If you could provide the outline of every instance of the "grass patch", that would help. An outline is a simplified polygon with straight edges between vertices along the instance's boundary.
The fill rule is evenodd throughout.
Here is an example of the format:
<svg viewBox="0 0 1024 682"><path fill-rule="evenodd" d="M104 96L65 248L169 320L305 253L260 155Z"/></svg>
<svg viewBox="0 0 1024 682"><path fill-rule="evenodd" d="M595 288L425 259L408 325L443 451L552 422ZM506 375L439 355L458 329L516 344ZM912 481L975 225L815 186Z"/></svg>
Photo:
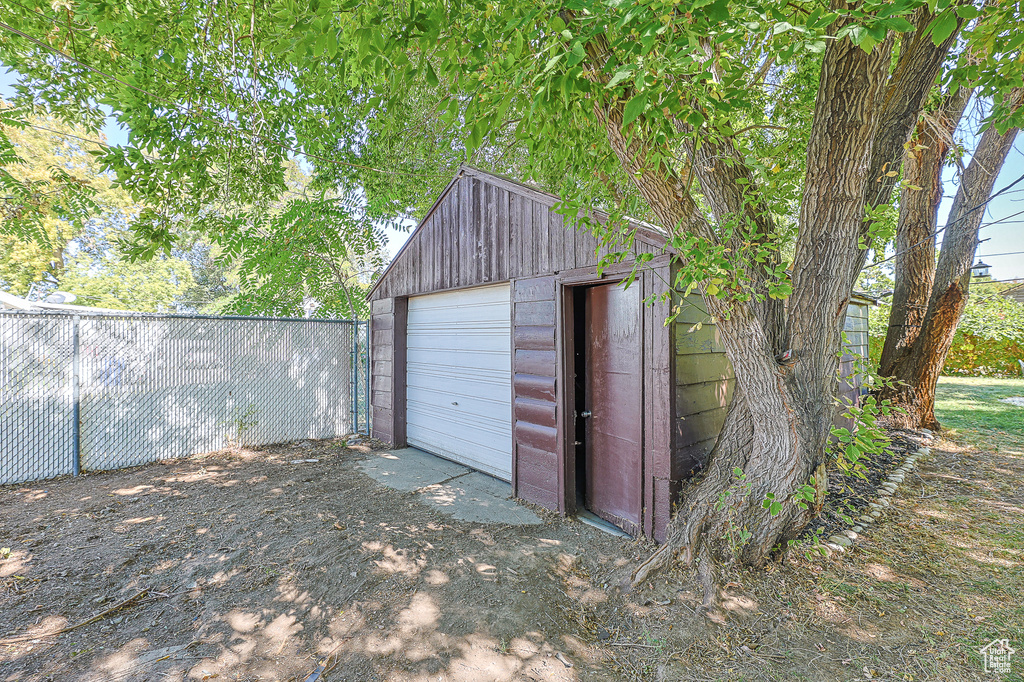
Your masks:
<svg viewBox="0 0 1024 682"><path fill-rule="evenodd" d="M942 376L939 381L936 394L935 414L939 422L950 431L946 435L961 444L999 451L1014 450L1024 454L1024 408L999 400L1010 397L1024 397L1024 379L979 377L956 377Z"/></svg>

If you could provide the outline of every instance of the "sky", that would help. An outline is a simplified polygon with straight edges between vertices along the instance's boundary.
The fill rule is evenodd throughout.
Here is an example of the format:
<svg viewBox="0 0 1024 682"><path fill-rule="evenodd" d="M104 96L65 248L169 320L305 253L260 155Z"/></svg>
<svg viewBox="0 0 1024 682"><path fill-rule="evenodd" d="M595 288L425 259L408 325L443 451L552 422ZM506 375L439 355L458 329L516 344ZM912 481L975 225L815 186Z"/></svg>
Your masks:
<svg viewBox="0 0 1024 682"><path fill-rule="evenodd" d="M996 280L1024 279L1024 179L1005 194L987 204L984 223L979 238L984 241L978 247L978 257L991 266L991 277ZM996 192L1024 175L1024 134L1020 134L1003 167L995 186ZM109 144L121 146L127 144L129 131L118 124L112 115L108 115L103 134ZM945 174L946 196L940 208L940 225L944 224L945 218L956 190L954 169L948 168ZM402 231L387 227L388 252L393 259L408 238L411 231ZM13 72L0 73L0 97L7 99L14 95L12 87L16 77Z"/></svg>

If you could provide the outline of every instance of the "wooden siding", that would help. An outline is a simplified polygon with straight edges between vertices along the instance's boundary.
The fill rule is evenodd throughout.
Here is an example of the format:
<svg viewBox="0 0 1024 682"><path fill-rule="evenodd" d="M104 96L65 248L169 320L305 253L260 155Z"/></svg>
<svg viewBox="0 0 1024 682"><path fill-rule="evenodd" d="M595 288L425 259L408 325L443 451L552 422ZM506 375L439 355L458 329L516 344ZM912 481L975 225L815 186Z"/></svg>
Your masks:
<svg viewBox="0 0 1024 682"><path fill-rule="evenodd" d="M673 480L685 479L705 463L721 430L735 384L734 374L716 325L712 324L702 299L696 295L691 295L673 325L675 404L675 427L671 476ZM849 304L844 329L848 340L840 364L839 396L855 404L860 394L862 379L856 372L856 360L866 359L868 351L868 304L855 299ZM836 415L836 425L850 426L849 422Z"/></svg>
<svg viewBox="0 0 1024 682"><path fill-rule="evenodd" d="M400 447L405 446L405 338L407 302L402 299L381 299L371 302L371 387L372 433L373 437Z"/></svg>
<svg viewBox="0 0 1024 682"><path fill-rule="evenodd" d="M699 294L687 297L680 313L672 325L675 411L670 479L675 480L685 479L704 464L722 428L735 383L733 370L724 350L717 326L711 323L705 304Z"/></svg>
<svg viewBox="0 0 1024 682"><path fill-rule="evenodd" d="M562 272L597 266L598 241L589 231L581 230L552 210L558 199L530 187L465 168L432 208L369 294L371 300L410 296L524 278L543 277ZM630 253L660 253L663 247L658 238L641 230Z"/></svg>
<svg viewBox="0 0 1024 682"><path fill-rule="evenodd" d="M512 490L516 496L556 511L562 509L561 498L560 460L561 440L559 436L556 379L558 368L556 344L556 282L553 276L513 280L512 303L513 373L513 460L516 464Z"/></svg>
<svg viewBox="0 0 1024 682"><path fill-rule="evenodd" d="M673 386L674 369L672 365L673 353L672 330L664 324L670 312L668 301L657 301L650 305L642 304L643 351L643 408L644 430L643 448L644 470L644 534L663 542L675 495L680 487L672 463L672 416L675 411L676 396ZM666 263L643 273L633 286L642 285L641 297L644 301L651 300L663 293L670 276L670 265Z"/></svg>
<svg viewBox="0 0 1024 682"><path fill-rule="evenodd" d="M868 360L868 305L853 299L848 306L843 330L845 335L844 352L840 361L840 377L839 394L842 400L848 404L858 405L863 381L862 377L858 372L858 363Z"/></svg>

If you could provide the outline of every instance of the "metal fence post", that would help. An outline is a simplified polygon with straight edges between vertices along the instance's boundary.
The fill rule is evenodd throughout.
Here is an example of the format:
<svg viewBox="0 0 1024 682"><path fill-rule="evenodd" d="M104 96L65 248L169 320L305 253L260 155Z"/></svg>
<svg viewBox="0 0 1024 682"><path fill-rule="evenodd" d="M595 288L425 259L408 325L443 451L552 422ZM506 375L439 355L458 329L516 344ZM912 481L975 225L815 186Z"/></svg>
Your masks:
<svg viewBox="0 0 1024 682"><path fill-rule="evenodd" d="M73 318L73 329L72 378L73 426L72 430L73 474L77 477L81 472L80 403L80 316L76 315Z"/></svg>
<svg viewBox="0 0 1024 682"><path fill-rule="evenodd" d="M352 350L351 354L352 360L352 379L351 383L352 387L351 395L352 403L352 433L358 433L358 387L359 383L358 378L358 321L353 321L352 326Z"/></svg>
<svg viewBox="0 0 1024 682"><path fill-rule="evenodd" d="M364 406L365 404L365 425L367 437L372 434L372 425L371 420L372 412L372 408L370 399L371 395L371 369L372 365L371 342L371 323L368 319L364 324L366 338L365 349L366 361Z"/></svg>

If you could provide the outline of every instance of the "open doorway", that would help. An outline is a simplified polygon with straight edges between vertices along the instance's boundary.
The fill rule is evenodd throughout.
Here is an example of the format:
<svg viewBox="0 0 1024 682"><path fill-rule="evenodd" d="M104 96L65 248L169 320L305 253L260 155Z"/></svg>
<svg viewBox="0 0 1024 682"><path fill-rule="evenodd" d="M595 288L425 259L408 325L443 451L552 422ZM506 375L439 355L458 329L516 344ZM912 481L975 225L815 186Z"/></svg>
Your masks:
<svg viewBox="0 0 1024 682"><path fill-rule="evenodd" d="M643 414L642 397L642 339L639 287L624 289L618 283L575 287L572 291L572 336L571 340L574 468L573 474L577 510L587 510L631 534L641 533L643 488L642 451Z"/></svg>

